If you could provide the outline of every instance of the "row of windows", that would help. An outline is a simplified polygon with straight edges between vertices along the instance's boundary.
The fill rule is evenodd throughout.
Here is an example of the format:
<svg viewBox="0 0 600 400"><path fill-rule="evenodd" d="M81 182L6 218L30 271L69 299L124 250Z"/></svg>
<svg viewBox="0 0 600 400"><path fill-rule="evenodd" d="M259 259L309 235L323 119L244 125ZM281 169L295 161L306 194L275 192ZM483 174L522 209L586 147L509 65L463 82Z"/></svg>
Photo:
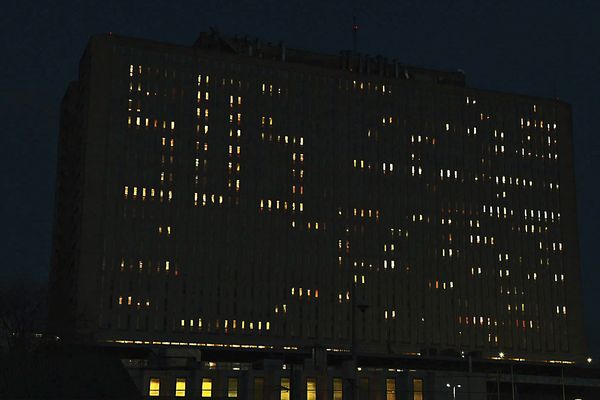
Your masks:
<svg viewBox="0 0 600 400"><path fill-rule="evenodd" d="M555 218L555 214L554 211L547 211L537 210L537 220L541 222L543 217L544 221L548 221L548 217L550 217L553 222ZM536 212L532 209L529 210L525 209L522 211L524 212L524 216L526 220L529 218L534 219L536 215ZM560 222L560 212L556 212L556 217Z"/></svg>
<svg viewBox="0 0 600 400"><path fill-rule="evenodd" d="M200 392L201 398L213 398L213 396L221 398L216 392L212 378L205 377L201 379ZM350 384L344 385L344 378L333 378L331 381L331 400L342 400L344 395L344 387ZM319 397L317 387L317 378L306 378L304 391L307 400L317 400ZM290 400L292 394L292 390L290 378L286 377L281 377L279 384L279 400ZM161 388L161 378L149 378L148 395L151 397L158 397L165 394L165 390ZM231 377L227 379L227 398L240 398L239 379L235 377ZM255 399L264 399L266 389L264 378L258 377L254 378L252 391ZM189 387L188 387L186 378L175 378L175 386L174 391L175 397L186 397ZM419 378L412 378L412 400L423 400L423 380ZM386 400L396 400L396 380L388 377L385 381L385 386ZM366 398L370 392L369 383L369 378L360 378L358 386L359 393L361 398Z"/></svg>
<svg viewBox="0 0 600 400"><path fill-rule="evenodd" d="M176 70L159 69L158 67L154 68L147 66L145 68L141 65L134 66L133 64L129 64L129 76L133 79L135 73L137 76L148 75L153 75L157 76L161 75L165 78L175 78L176 74Z"/></svg>
<svg viewBox="0 0 600 400"><path fill-rule="evenodd" d="M146 117L147 118L143 118L139 116L135 117L135 121L131 116L128 116L127 123L128 127L134 125L139 127L141 126L157 128L158 129L162 127L162 129L170 129L172 132L175 128L175 121L159 120Z"/></svg>
<svg viewBox="0 0 600 400"><path fill-rule="evenodd" d="M130 197L135 200L139 196L142 200L146 200L147 196L151 199L158 197L162 203L163 198L166 197L170 202L173 198L173 194L172 190L164 191L160 189L141 187L139 188L136 186L130 188L129 186L124 186L124 198L127 199Z"/></svg>
<svg viewBox="0 0 600 400"><path fill-rule="evenodd" d="M146 71L145 75L165 76L163 78L175 78L177 74L175 70L170 71L166 69L152 68L148 66L137 65L129 64L129 76L132 78L143 75L142 71ZM375 92L381 92L381 94L392 94L391 85L371 83L353 80L351 85L355 89L365 90L370 91L372 87ZM263 94L269 93L271 95L274 93L281 94L282 88L275 87L270 83L267 85L264 81L261 85L261 90ZM289 73L278 70L268 70L262 67L255 72L284 77L289 77ZM218 68L225 68L226 66L238 72L241 66L236 64L215 63ZM350 81L346 80L338 79L338 88L341 90L343 85L347 91L350 87ZM466 104L477 104L476 100L467 96L466 99ZM194 63L197 61L190 59L185 60L183 57L177 61ZM327 79L323 77L320 82L324 83L329 82L334 83L333 79ZM198 87L203 82L202 75L197 75L198 79ZM537 105L533 105L533 112L537 113ZM206 75L205 84L209 83L209 77ZM223 78L222 85L225 85L225 78ZM233 78L229 81L233 86ZM305 76L302 74L296 74L300 77ZM307 77L310 81L312 77L308 75ZM238 83L241 88L241 80ZM243 69L249 68L244 65ZM556 129L556 124L553 125L554 129ZM550 123L546 125L550 128Z"/></svg>
<svg viewBox="0 0 600 400"><path fill-rule="evenodd" d="M127 125L144 126L158 128L162 127L164 129L170 128L171 130L175 130L175 121L161 121L154 119L144 118L137 116L133 122L131 115L127 119ZM284 141L287 145L288 141L288 136L284 136L269 134L268 138L270 142L275 138L277 142ZM384 175L386 173L389 166L389 172L393 172L393 164L389 164L383 163L382 167ZM495 153L504 153L504 145L495 145L494 148ZM532 155L531 151L525 152L525 148L521 148L521 154L524 158L527 153L527 156L531 157ZM558 160L558 154L548 153L548 159ZM546 154L532 153L537 159L538 156L544 159ZM238 124L241 122L241 115L239 112L235 118ZM365 168L365 161L360 159L360 168ZM208 109L204 109L204 118L208 118ZM201 111L199 107L196 112L199 118L201 115ZM234 115L230 114L230 122L234 122ZM262 140L266 139L264 131L261 135ZM357 168L358 164L357 160L354 160L354 167ZM367 163L367 168L371 169L371 163ZM237 137L242 136L239 128ZM302 146L303 139L300 137L300 145ZM292 138L292 143L296 142L296 138ZM269 123L272 124L272 120L269 116ZM418 141L421 142L421 136L418 136ZM419 166L419 175L421 175L421 169ZM426 141L428 142L429 137L425 137ZM262 117L263 123L264 126L264 117ZM435 137L432 143L435 144ZM517 155L519 152L517 149L516 151ZM415 174L413 169L412 175ZM233 136L231 132L229 136ZM414 143L414 135L412 139Z"/></svg>
<svg viewBox="0 0 600 400"><path fill-rule="evenodd" d="M530 119L525 120L524 118L520 118L520 124L521 128L528 127L532 127L536 128L538 127L550 131L551 129L555 131L557 130L557 124L555 123L544 122L543 120L538 121L536 120L528 120Z"/></svg>
<svg viewBox="0 0 600 400"><path fill-rule="evenodd" d="M146 300L145 302L143 300L139 301L134 300L132 296L126 296L128 297L120 296L118 298L118 304L121 305L127 304L128 305L137 305L138 307L142 307L140 306L145 303L148 308L150 305L150 300Z"/></svg>
<svg viewBox="0 0 600 400"><path fill-rule="evenodd" d="M131 198L135 200L139 197L143 200L147 198L154 199L156 196L161 202L165 196L169 202L173 199L173 194L172 190L164 191L160 189L140 187L138 191L138 186L130 187L125 185L123 193L125 199ZM483 212L493 217L505 217L508 215L514 216L514 211L505 207L483 205ZM288 202L281 200L260 199L260 209L267 208L271 211L271 208L280 209L280 204L282 209L287 210ZM543 211L537 210L537 221L542 221L542 214L544 221L548 221L548 216L553 223L555 219L560 222L560 212L554 213L554 211ZM379 210L361 209L353 208L353 215L363 217L379 217ZM209 198L211 203L216 204L223 204L223 196L212 194L202 194L203 205L207 204ZM302 185L292 185L292 193L302 195L304 190ZM525 219L534 218L534 210L523 210ZM240 179L235 179L235 190L239 192L240 184ZM194 204L198 205L199 194L194 192ZM299 210L303 212L303 203L298 203ZM294 212L296 208L296 203L291 203L291 208ZM413 223L417 220L417 216L413 213L412 217ZM423 216L419 215L418 220L422 222ZM337 214L342 215L342 211L340 207ZM161 180L163 179L161 174Z"/></svg>
<svg viewBox="0 0 600 400"><path fill-rule="evenodd" d="M552 130L556 131L557 127L557 123L545 122L542 120L532 120L521 117L520 124L522 128L531 126L545 129L549 131ZM272 84L261 83L261 91L263 94L267 93L272 94L275 92L281 95L281 88L274 88ZM144 69L141 65L137 65L129 64L129 75L132 79L134 74L141 76ZM351 85L356 88L371 90L371 82L358 82L354 79ZM389 84L386 91L386 84L380 85L374 84L375 91L383 93L392 93ZM202 79L202 75L197 75L198 83L199 87L203 81L208 85L209 83L209 75L205 76L205 80ZM145 67L149 74L155 71L155 75L159 75L159 68ZM466 104L477 104L477 100L466 95ZM173 74L169 74L165 68L163 72L165 79L171 75L175 77L177 71L169 71ZM480 120L489 119L489 115L485 116L482 112ZM537 105L533 105L533 112L537 114ZM342 80L338 80L338 85L341 89ZM346 89L348 89L349 81L346 81ZM238 104L241 104L241 99L238 97ZM225 86L225 77L222 83ZM448 131L449 127L446 123L446 128ZM241 80L238 85L241 87ZM233 79L231 79L231 84L233 84ZM232 99L229 100L233 103ZM264 70L260 72L266 72Z"/></svg>
<svg viewBox="0 0 600 400"><path fill-rule="evenodd" d="M266 208L270 211L274 209L288 210L289 209L295 212L297 208L301 213L304 210L303 203L298 203L298 208L295 202L290 202L288 207L288 202L281 200L261 199L259 202L260 211Z"/></svg>
<svg viewBox="0 0 600 400"><path fill-rule="evenodd" d="M171 262L167 260L164 263L164 269L165 271L169 271L171 266ZM120 266L120 271L124 271L126 267L126 264L125 259L121 259ZM142 260L138 260L137 263L138 268L140 271L144 269L144 261ZM158 273L161 269L163 269L163 265L161 261L155 265ZM152 268L152 263L153 262L149 261L145 264L147 268ZM131 271L134 267L134 263L129 262L131 263L128 264ZM160 229L159 227L159 231L160 233ZM169 231L170 233L170 229L169 227Z"/></svg>
<svg viewBox="0 0 600 400"><path fill-rule="evenodd" d="M458 170L440 169L440 180L451 179L457 180L460 179L464 183L464 179ZM378 169L375 162L373 162L357 159L353 159L353 168L360 169L364 169L376 171ZM492 182L495 178L495 184L508 184L513 185L513 178L504 176L488 176L487 179ZM533 181L522 178L514 178L514 185L525 187L533 187ZM381 164L382 173L385 175L394 173L394 164L390 162L388 163L385 162ZM423 168L418 165L411 165L410 170L411 176L423 176ZM559 184L549 184L550 189L558 189ZM473 178L475 182L479 182L480 178L477 174ZM482 180L486 179L484 174Z"/></svg>
<svg viewBox="0 0 600 400"><path fill-rule="evenodd" d="M201 398L211 398L213 394L213 382L211 378L203 378L201 384ZM150 378L148 394L151 397L156 397L161 396L161 378ZM175 383L175 397L186 397L186 393L187 385L186 378L176 378ZM228 378L227 395L228 398L238 398L238 378Z"/></svg>
<svg viewBox="0 0 600 400"><path fill-rule="evenodd" d="M269 331L271 329L271 325L270 321L250 321L240 320L239 322L235 319L230 320L226 319L222 320L217 319L215 322L215 329L221 329L221 325L226 332L229 329L254 330L262 331L263 330ZM199 331L205 328L209 331L211 330L211 325L209 320L206 328L203 324L203 320L199 318L196 325L195 320L191 319L189 321L185 319L181 319L180 324L181 328L185 328L187 326L191 330L196 326Z"/></svg>

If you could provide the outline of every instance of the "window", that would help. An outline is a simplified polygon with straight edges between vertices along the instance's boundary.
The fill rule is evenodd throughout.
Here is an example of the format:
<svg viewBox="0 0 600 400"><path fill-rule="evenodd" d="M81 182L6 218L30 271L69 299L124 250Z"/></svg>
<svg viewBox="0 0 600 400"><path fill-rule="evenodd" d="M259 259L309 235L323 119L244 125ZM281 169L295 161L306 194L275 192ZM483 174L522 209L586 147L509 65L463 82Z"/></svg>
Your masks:
<svg viewBox="0 0 600 400"><path fill-rule="evenodd" d="M178 397L185 397L186 385L186 379L184 378L178 378L176 379L175 396Z"/></svg>
<svg viewBox="0 0 600 400"><path fill-rule="evenodd" d="M386 400L396 400L396 398L395 379L386 379Z"/></svg>
<svg viewBox="0 0 600 400"><path fill-rule="evenodd" d="M358 386L359 394L359 399L368 399L369 397L369 379L367 378L361 378L360 377Z"/></svg>
<svg viewBox="0 0 600 400"><path fill-rule="evenodd" d="M290 379L288 378L281 378L280 381L280 400L290 400Z"/></svg>
<svg viewBox="0 0 600 400"><path fill-rule="evenodd" d="M261 378L255 378L254 381L254 400L262 400L264 397L264 378L260 377Z"/></svg>
<svg viewBox="0 0 600 400"><path fill-rule="evenodd" d="M309 400L316 400L317 398L316 378L307 378L306 385L306 399Z"/></svg>
<svg viewBox="0 0 600 400"><path fill-rule="evenodd" d="M342 378L334 378L333 381L333 400L342 400L343 398L343 383Z"/></svg>
<svg viewBox="0 0 600 400"><path fill-rule="evenodd" d="M423 400L423 380L419 378L414 378L413 381L413 400Z"/></svg>
<svg viewBox="0 0 600 400"><path fill-rule="evenodd" d="M238 378L228 378L228 398L237 398L238 396Z"/></svg>
<svg viewBox="0 0 600 400"><path fill-rule="evenodd" d="M160 390L160 379L156 378L152 378L150 379L149 390L149 396L154 397L155 397L159 396Z"/></svg>
<svg viewBox="0 0 600 400"><path fill-rule="evenodd" d="M202 381L202 397L205 398L210 398L212 395L212 379L210 378L203 378Z"/></svg>

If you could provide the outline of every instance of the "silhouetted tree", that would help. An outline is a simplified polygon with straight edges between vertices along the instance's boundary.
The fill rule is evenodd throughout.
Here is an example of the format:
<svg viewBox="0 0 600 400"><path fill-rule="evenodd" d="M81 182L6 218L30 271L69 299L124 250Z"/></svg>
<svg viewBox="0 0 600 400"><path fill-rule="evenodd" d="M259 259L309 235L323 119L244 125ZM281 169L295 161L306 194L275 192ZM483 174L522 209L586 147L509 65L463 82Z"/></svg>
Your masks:
<svg viewBox="0 0 600 400"><path fill-rule="evenodd" d="M46 283L36 280L15 279L0 283L0 350L6 353L32 351L38 341L36 335L43 332L46 316Z"/></svg>

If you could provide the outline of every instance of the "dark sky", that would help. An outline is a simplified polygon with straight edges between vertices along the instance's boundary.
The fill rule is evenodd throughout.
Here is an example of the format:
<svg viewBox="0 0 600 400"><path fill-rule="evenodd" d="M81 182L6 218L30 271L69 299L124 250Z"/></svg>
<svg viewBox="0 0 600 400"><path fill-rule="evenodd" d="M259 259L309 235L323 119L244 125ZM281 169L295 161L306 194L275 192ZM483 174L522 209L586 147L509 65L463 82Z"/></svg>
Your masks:
<svg viewBox="0 0 600 400"><path fill-rule="evenodd" d="M550 97L558 97L572 104L574 116L576 179L586 325L593 354L600 360L600 318L596 310L600 295L596 284L600 279L594 239L599 221L596 206L600 192L597 175L600 169L600 84L600 2L596 1L466 0L432 2L411 0L378 2L310 0L242 1L219 0L180 1L177 5L156 1L8 1L0 16L0 128L2 132L1 163L3 173L1 211L2 261L0 280L22 277L44 279L48 276L51 241L59 102L69 81L76 78L78 62L90 34L109 32L190 45L200 32L213 25L226 34L245 34L272 42L285 41L288 46L333 53L350 48L352 15L356 13L360 27L358 43L359 51L373 55L380 54L404 63L431 67L465 70L468 86Z"/></svg>

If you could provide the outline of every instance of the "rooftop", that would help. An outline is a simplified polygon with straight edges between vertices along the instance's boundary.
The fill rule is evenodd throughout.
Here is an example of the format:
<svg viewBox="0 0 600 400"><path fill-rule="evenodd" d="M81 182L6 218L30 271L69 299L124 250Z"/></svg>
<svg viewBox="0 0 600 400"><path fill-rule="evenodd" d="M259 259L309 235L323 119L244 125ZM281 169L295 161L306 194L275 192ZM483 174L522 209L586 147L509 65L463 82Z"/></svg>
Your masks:
<svg viewBox="0 0 600 400"><path fill-rule="evenodd" d="M436 70L404 65L394 59L390 60L381 56L371 56L367 54L355 53L351 51L341 51L338 55L317 53L304 50L288 48L282 42L275 44L257 39L250 39L246 36L242 37L229 37L221 35L217 30L212 29L208 32L201 32L193 46L204 50L239 55L249 57L314 66L323 68L343 70L363 75L379 76L404 80L428 81L433 83L463 87L465 86L465 77L462 71L450 71Z"/></svg>

